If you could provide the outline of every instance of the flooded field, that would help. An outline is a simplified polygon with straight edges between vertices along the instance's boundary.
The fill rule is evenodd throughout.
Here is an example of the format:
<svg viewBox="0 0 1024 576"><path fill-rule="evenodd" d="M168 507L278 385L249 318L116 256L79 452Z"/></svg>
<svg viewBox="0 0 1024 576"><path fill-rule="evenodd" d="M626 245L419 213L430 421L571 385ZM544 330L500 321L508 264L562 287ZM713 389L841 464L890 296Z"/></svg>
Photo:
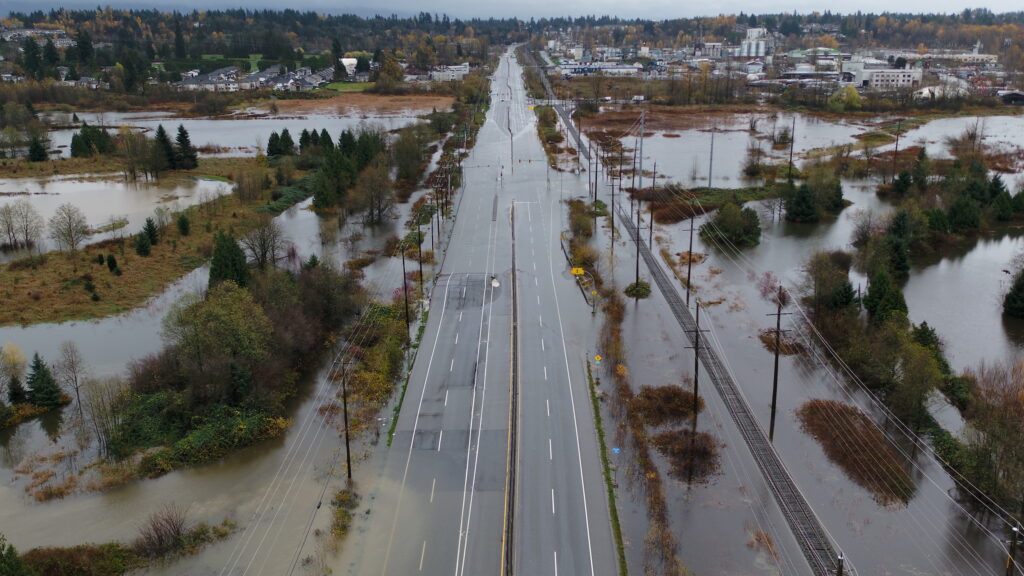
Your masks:
<svg viewBox="0 0 1024 576"><path fill-rule="evenodd" d="M336 114L314 114L290 116L222 118L177 118L168 116L137 113L79 113L79 119L93 125L105 127L115 133L120 126L128 126L152 133L162 124L173 139L179 125L183 125L189 133L192 144L200 150L201 155L216 156L252 156L259 147L265 149L270 134L288 129L296 143L303 129L320 131L326 129L335 140L343 130L355 130L364 125L378 125L387 130L397 129L417 121L419 115L431 112L427 110L413 110L398 114L381 114L356 116ZM57 130L50 133L50 148L60 150L62 156L70 156L70 141L76 130Z"/></svg>
<svg viewBox="0 0 1024 576"><path fill-rule="evenodd" d="M174 213L195 204L207 202L231 191L231 183L200 178L171 186L148 182L127 182L119 175L86 175L69 177L0 179L0 205L23 199L28 200L46 222L61 204L71 203L82 211L90 228L97 229L105 227L116 228L90 235L88 243L135 234L141 229L147 217L152 217L156 208L161 206ZM25 255L24 251L0 252L0 263ZM44 238L43 251L54 249L50 242Z"/></svg>

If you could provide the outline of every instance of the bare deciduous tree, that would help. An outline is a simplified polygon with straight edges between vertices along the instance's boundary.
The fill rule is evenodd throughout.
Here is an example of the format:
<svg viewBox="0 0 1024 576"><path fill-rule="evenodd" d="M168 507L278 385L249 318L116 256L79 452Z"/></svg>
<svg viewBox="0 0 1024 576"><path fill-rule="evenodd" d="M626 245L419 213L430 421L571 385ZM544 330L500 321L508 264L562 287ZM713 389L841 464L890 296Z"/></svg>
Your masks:
<svg viewBox="0 0 1024 576"><path fill-rule="evenodd" d="M283 257L287 250L288 241L284 236L280 227L273 219L270 218L241 238L240 244L249 258L259 270L264 270L268 265L273 266Z"/></svg>
<svg viewBox="0 0 1024 576"><path fill-rule="evenodd" d="M86 417L96 434L101 451L107 456L111 455L110 448L124 417L124 409L130 399L130 392L126 382L118 378L107 378L105 379L87 379L83 387L84 394L84 406Z"/></svg>
<svg viewBox="0 0 1024 576"><path fill-rule="evenodd" d="M75 343L71 341L64 341L60 346L60 356L54 366L58 382L64 389L73 390L75 394L80 416L84 415L81 396L81 388L85 382L87 367L84 359Z"/></svg>
<svg viewBox="0 0 1024 576"><path fill-rule="evenodd" d="M69 203L65 203L57 208L56 213L49 219L49 237L55 241L60 250L75 252L81 244L89 235L89 229L83 212L75 206Z"/></svg>

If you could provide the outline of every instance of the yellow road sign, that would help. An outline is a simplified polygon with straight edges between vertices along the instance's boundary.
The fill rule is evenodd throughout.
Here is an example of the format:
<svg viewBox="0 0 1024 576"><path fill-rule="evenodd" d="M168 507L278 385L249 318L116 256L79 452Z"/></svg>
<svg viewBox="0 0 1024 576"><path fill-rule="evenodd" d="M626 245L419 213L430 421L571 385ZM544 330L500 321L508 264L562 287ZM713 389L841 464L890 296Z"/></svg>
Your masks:
<svg viewBox="0 0 1024 576"><path fill-rule="evenodd" d="M571 274L579 276L579 275L583 275L585 273L583 268L579 267L574 267L572 268L571 269Z"/></svg>
<svg viewBox="0 0 1024 576"><path fill-rule="evenodd" d="M596 295L597 294L596 290L591 292L592 295Z"/></svg>
<svg viewBox="0 0 1024 576"><path fill-rule="evenodd" d="M596 362L600 362L602 360L602 356L600 355L595 355L595 360Z"/></svg>

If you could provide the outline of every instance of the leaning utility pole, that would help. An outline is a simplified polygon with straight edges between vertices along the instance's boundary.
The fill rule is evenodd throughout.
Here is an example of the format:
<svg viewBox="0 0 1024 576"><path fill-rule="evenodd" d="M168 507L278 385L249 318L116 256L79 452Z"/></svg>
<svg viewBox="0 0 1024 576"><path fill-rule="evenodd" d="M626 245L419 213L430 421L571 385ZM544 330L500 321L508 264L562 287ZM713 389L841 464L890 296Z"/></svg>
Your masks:
<svg viewBox="0 0 1024 576"><path fill-rule="evenodd" d="M779 286L776 300L777 306L777 313L767 315L776 317L775 340L773 382L769 436L769 442L773 441L775 425L778 382L779 365L781 326L781 316L784 315L782 311L785 296L783 286Z"/></svg>
<svg viewBox="0 0 1024 576"><path fill-rule="evenodd" d="M347 479L351 484L352 478L350 439L347 399L347 366L350 361L346 360L342 365L342 383L344 424L345 434Z"/></svg>
<svg viewBox="0 0 1024 576"><path fill-rule="evenodd" d="M636 262L635 275L635 284L639 284L640 251L641 235L640 237L641 229L641 212L638 205L636 213L637 218L635 234L636 253L635 264ZM637 296L636 300L638 300Z"/></svg>
<svg viewBox="0 0 1024 576"><path fill-rule="evenodd" d="M408 333L410 326L410 322L408 298L407 274L406 270L405 255L406 244L403 240L399 245L402 261L404 306L406 328Z"/></svg>

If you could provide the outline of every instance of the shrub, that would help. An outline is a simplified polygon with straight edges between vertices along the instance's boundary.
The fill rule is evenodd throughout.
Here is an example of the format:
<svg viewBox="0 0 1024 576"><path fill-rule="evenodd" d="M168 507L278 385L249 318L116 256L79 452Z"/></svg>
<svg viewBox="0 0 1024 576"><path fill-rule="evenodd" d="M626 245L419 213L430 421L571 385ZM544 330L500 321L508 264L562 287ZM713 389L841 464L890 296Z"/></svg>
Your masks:
<svg viewBox="0 0 1024 576"><path fill-rule="evenodd" d="M105 256L101 253L97 255L96 261L98 265L102 266L105 262Z"/></svg>
<svg viewBox="0 0 1024 576"><path fill-rule="evenodd" d="M151 242L148 234L144 233L140 233L136 238L135 243L135 251L139 256L148 257L151 253Z"/></svg>
<svg viewBox="0 0 1024 576"><path fill-rule="evenodd" d="M177 218L176 222L178 230L181 236L188 236L190 233L190 221L187 215L183 213L180 213Z"/></svg>
<svg viewBox="0 0 1024 576"><path fill-rule="evenodd" d="M624 291L627 296L634 298L644 299L650 296L651 292L650 286L647 282L639 281L630 284Z"/></svg>

